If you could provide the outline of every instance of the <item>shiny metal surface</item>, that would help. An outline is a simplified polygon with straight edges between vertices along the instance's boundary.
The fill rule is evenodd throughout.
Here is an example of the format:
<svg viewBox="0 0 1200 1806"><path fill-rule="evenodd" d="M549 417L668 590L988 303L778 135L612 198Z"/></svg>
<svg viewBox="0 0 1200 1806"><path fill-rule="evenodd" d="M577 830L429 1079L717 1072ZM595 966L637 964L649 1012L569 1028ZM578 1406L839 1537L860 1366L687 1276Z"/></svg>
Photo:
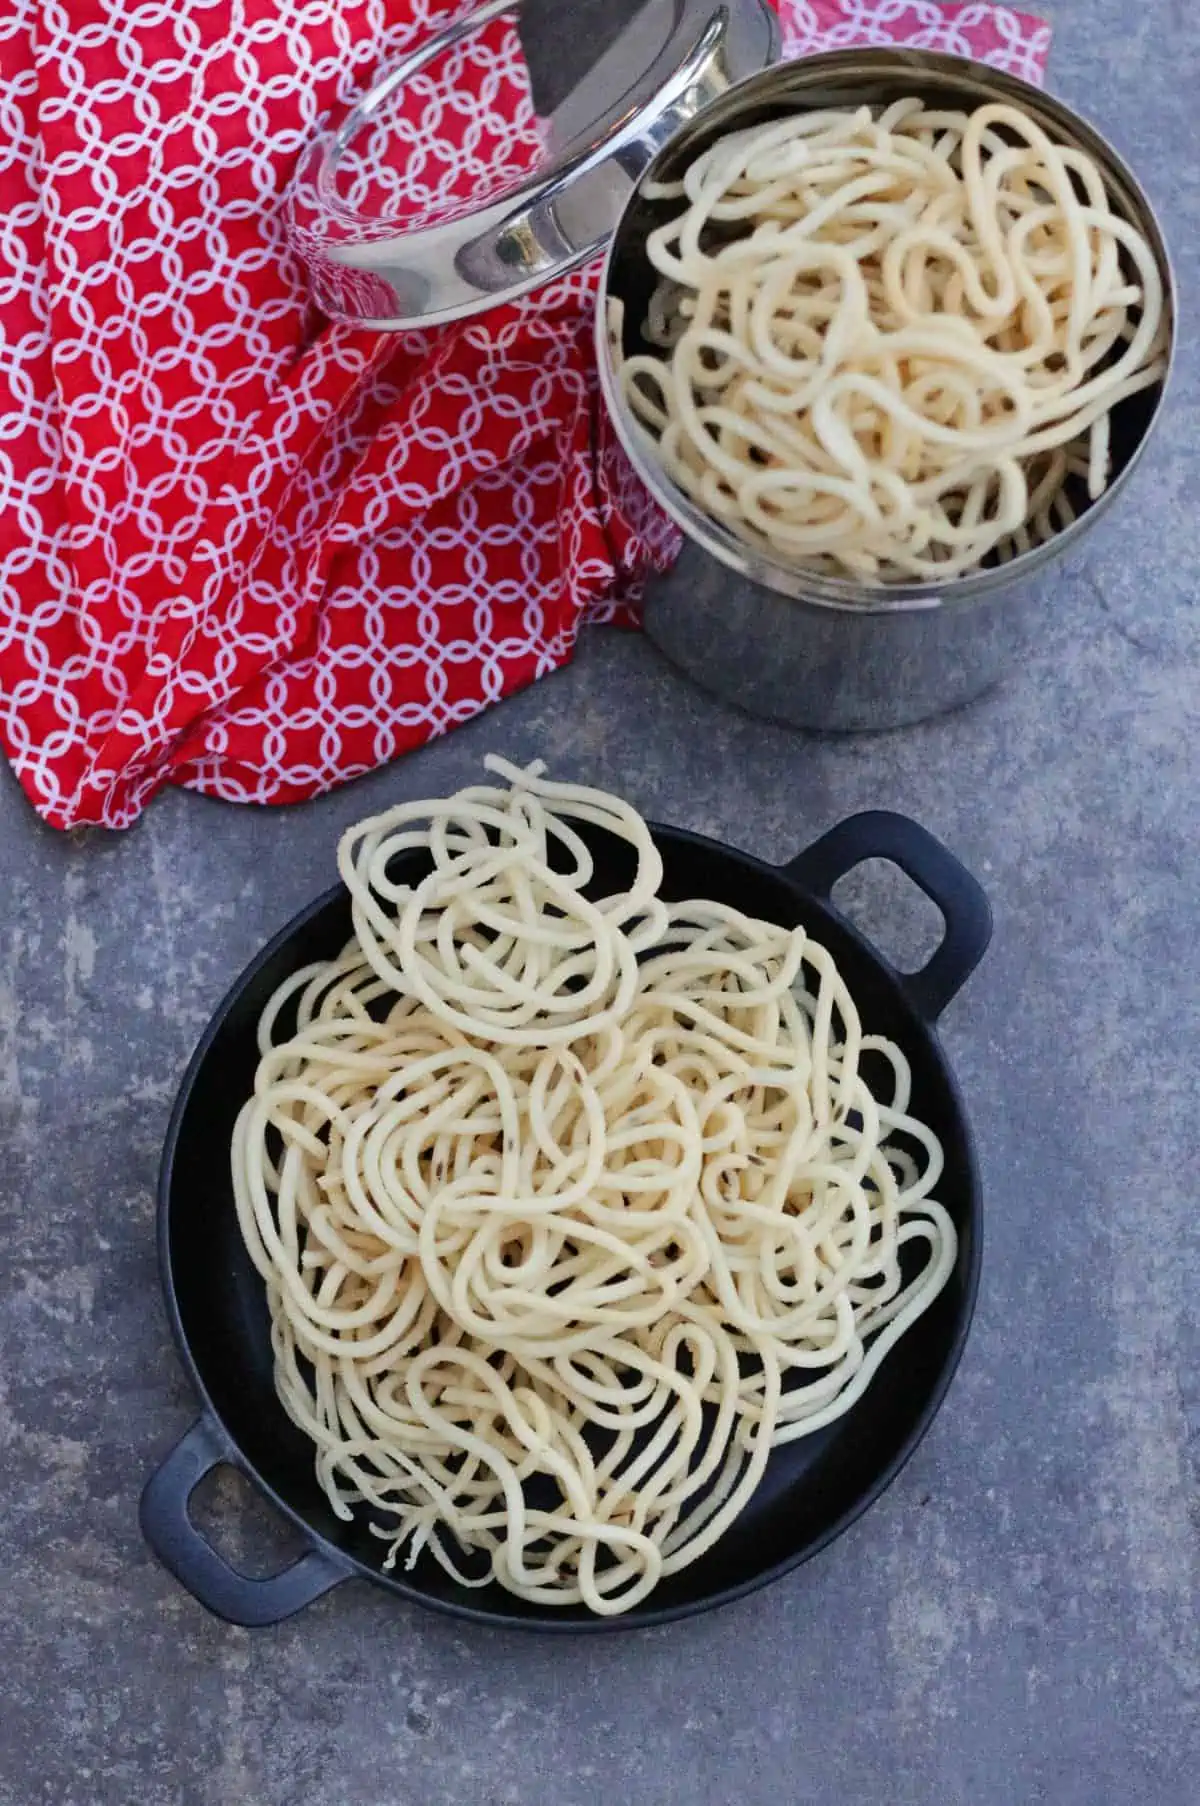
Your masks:
<svg viewBox="0 0 1200 1806"><path fill-rule="evenodd" d="M672 571L648 584L643 613L646 632L676 667L707 691L759 718L822 732L864 732L908 726L976 699L1006 674L1027 638L1043 586L1037 580L997 585L964 605L888 608L822 606L734 571L690 538Z"/></svg>
<svg viewBox="0 0 1200 1806"><path fill-rule="evenodd" d="M764 717L819 730L862 730L901 726L971 701L1001 677L1021 649L1042 576L1099 521L1120 496L1160 416L1166 384L1120 405L1113 416L1114 477L1106 491L1068 530L1008 564L940 585L890 585L884 592L782 563L746 545L701 511L665 476L649 440L624 406L617 381L607 311L613 299L624 305L624 349L644 349L638 335L655 277L642 249L648 231L670 213L670 205L645 201L640 182L612 239L599 295L595 341L603 393L625 449L648 489L687 536L679 563L647 592L645 629L672 661L709 691ZM1056 139L1081 147L1099 164L1118 208L1143 231L1158 258L1174 319L1175 287L1166 244L1150 203L1123 161L1098 132L1064 104L1015 78L972 62L935 53L883 49L835 52L767 69L720 97L678 132L643 178L668 180L719 136L795 110L867 104L882 105L910 93L959 107L1003 99L1022 106Z"/></svg>
<svg viewBox="0 0 1200 1806"><path fill-rule="evenodd" d="M308 266L314 299L329 317L387 330L449 322L514 298L586 261L606 244L642 172L683 123L742 78L770 64L780 52L778 20L767 0L651 0L549 119L548 163L517 185L462 215L408 231L350 208L338 191L339 163L401 87L457 43L504 13L519 12L521 0L489 0L386 70L337 127L315 140L299 165L287 203L290 242Z"/></svg>

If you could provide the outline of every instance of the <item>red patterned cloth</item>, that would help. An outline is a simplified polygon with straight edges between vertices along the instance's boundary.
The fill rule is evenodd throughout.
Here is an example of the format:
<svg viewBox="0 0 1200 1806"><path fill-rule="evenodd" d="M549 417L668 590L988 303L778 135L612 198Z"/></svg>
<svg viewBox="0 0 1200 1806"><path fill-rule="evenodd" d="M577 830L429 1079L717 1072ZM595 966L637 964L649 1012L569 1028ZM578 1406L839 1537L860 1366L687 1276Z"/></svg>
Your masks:
<svg viewBox="0 0 1200 1806"><path fill-rule="evenodd" d="M282 238L279 196L321 117L360 87L377 65L461 11L461 0L19 0L0 22L0 739L32 804L51 824L127 826L166 781L237 801L284 803L316 794L392 758L568 660L583 620L612 617L635 599L641 575L672 557L673 536L634 481L601 417L590 350L591 270L475 321L425 334L380 336L315 319ZM536 159L538 136L516 32L500 20L418 80L389 124L404 208L433 211ZM974 55L1039 80L1050 41L1047 26L997 6L909 0L781 0L793 55L858 42L901 42Z"/></svg>

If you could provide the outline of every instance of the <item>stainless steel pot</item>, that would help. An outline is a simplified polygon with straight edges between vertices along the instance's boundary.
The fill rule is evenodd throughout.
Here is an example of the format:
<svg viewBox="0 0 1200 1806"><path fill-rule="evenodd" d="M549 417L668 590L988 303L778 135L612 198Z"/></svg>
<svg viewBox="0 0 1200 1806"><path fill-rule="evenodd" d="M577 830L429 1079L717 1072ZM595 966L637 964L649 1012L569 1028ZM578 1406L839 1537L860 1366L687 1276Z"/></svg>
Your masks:
<svg viewBox="0 0 1200 1806"><path fill-rule="evenodd" d="M630 351L655 279L644 252L646 234L664 215L645 195L646 182L673 173L726 132L799 109L885 103L909 93L963 108L1003 99L1025 108L1055 139L1084 149L1101 167L1117 208L1144 232L1160 263L1173 318L1174 288L1168 254L1150 203L1116 152L1071 109L1018 79L961 58L892 49L844 51L778 65L779 29L769 0L648 0L548 121L546 165L477 207L417 229L355 211L339 187L341 164L401 88L457 43L504 12L519 13L523 0L483 0L483 4L384 71L341 119L316 137L298 166L287 209L291 247L307 263L315 301L332 317L389 331L431 325L483 312L566 272L607 247L597 318L597 358L605 400L626 451L650 493L684 531L684 552L672 572L651 586L644 611L647 633L680 668L707 689L757 714L815 730L858 730L899 726L965 703L989 687L1013 663L1052 567L1118 500L1157 420L1166 384L1119 406L1113 424L1114 477L1103 497L1054 540L999 569L983 570L943 586L889 586L885 592L805 572L754 551L703 514L669 481L620 398L606 323L609 299L623 300Z"/></svg>
<svg viewBox="0 0 1200 1806"><path fill-rule="evenodd" d="M1012 665L1055 562L1077 545L1121 495L1160 415L1166 383L1120 404L1113 418L1114 476L1103 496L1056 538L1005 565L940 585L891 585L884 591L803 571L751 548L698 509L667 477L621 396L607 321L612 298L624 303L626 353L646 349L637 336L655 280L644 251L647 232L671 213L671 205L645 199L647 182L672 179L717 137L798 110L885 104L910 95L961 109L1004 100L1024 108L1056 141L1080 147L1099 164L1117 209L1143 232L1160 264L1173 322L1175 301L1169 254L1150 202L1113 148L1070 108L1018 79L963 59L932 53L883 49L836 52L772 67L739 83L679 129L639 180L612 237L601 283L595 340L603 394L625 450L650 493L684 532L684 552L672 571L649 586L644 613L645 630L672 662L707 690L757 715L816 730L864 730L898 727L964 704L983 693Z"/></svg>

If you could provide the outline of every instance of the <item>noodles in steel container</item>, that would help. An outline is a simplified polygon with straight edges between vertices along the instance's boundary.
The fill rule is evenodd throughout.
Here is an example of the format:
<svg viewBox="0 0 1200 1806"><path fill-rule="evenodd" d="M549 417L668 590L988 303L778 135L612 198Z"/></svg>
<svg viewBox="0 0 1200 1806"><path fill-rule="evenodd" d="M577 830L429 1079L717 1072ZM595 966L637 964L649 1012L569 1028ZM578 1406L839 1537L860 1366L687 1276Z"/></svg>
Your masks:
<svg viewBox="0 0 1200 1806"><path fill-rule="evenodd" d="M965 109L908 96L881 107L814 109L728 133L695 157L677 181L644 183L643 198L679 206L647 236L644 252L660 278L641 329L650 351L617 357L619 390L670 480L727 531L784 561L873 583L949 580L1048 541L1102 494L1109 479L1112 409L1165 377L1169 323L1159 260L1143 232L1114 208L1102 170L1082 148L1058 143L1022 108L1007 101ZM609 301L614 344L621 340L622 302Z"/></svg>

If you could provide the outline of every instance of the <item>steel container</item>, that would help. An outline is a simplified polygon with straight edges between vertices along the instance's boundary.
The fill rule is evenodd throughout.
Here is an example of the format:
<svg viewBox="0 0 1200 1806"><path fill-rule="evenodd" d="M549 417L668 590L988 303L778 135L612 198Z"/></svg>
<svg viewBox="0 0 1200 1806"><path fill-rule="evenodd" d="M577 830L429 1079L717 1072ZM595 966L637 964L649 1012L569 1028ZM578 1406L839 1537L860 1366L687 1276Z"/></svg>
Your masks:
<svg viewBox="0 0 1200 1806"><path fill-rule="evenodd" d="M732 87L679 129L643 173L620 218L607 253L598 300L596 343L603 394L626 452L649 492L684 533L684 550L676 566L649 586L644 609L645 630L671 661L706 690L755 714L817 731L896 728L965 704L983 693L1012 666L1046 597L1053 569L1120 499L1161 414L1174 346L1175 295L1168 251L1149 200L1116 151L1070 107L1019 79L970 61L930 52L866 49L825 54L768 68ZM621 394L609 321L612 300L624 304L624 354L646 349L639 332L657 276L645 254L646 235L678 206L646 198L647 183L672 179L722 135L798 111L886 104L911 94L936 105L970 110L993 101L1022 107L1058 143L1080 148L1100 167L1115 210L1143 232L1161 268L1170 320L1167 379L1116 407L1112 427L1113 472L1106 492L1055 538L1003 564L948 581L871 587L805 570L751 547L701 511L666 475L643 428L633 419Z"/></svg>

